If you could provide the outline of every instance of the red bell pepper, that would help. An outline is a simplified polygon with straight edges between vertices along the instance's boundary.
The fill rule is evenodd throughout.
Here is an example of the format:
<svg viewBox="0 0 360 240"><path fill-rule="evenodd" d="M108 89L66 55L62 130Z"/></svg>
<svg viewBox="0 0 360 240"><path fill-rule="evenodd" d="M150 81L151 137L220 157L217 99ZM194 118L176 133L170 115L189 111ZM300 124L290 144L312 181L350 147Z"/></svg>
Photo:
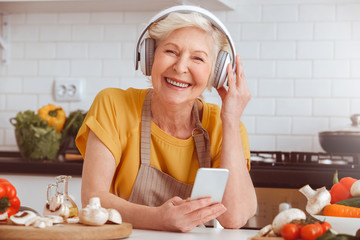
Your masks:
<svg viewBox="0 0 360 240"><path fill-rule="evenodd" d="M338 177L338 175L337 170L336 173L334 175L333 183L334 183L330 191L331 197L331 204L333 204L339 201L341 201L347 199L352 198L352 196L350 190L353 183L357 181L357 179L350 177L343 177L339 182Z"/></svg>
<svg viewBox="0 0 360 240"><path fill-rule="evenodd" d="M4 179L0 179L0 215L7 213L7 217L9 217L15 214L19 211L20 205L20 201L18 197L16 195L16 190L15 188L8 180Z"/></svg>

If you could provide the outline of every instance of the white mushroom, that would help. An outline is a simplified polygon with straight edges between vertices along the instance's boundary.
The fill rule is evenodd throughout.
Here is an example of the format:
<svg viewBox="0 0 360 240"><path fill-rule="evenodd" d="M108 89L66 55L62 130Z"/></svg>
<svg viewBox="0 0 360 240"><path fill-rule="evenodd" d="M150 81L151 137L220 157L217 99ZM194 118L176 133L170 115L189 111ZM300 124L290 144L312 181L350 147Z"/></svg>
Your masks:
<svg viewBox="0 0 360 240"><path fill-rule="evenodd" d="M32 227L42 228L49 227L53 226L53 220L51 218L47 217L41 217L37 216L31 224L28 224L34 226Z"/></svg>
<svg viewBox="0 0 360 240"><path fill-rule="evenodd" d="M308 213L313 215L321 213L321 212L325 206L330 204L331 198L331 196L328 190L324 187L314 190L308 185L306 185L300 189L298 190L303 194L304 194L308 201L306 206L306 210Z"/></svg>
<svg viewBox="0 0 360 240"><path fill-rule="evenodd" d="M273 231L272 226L270 223L269 225L267 225L261 229L259 231L255 236L256 237L268 237L269 234Z"/></svg>
<svg viewBox="0 0 360 240"><path fill-rule="evenodd" d="M11 222L17 225L27 225L28 223L33 221L37 216L35 212L27 210L23 210L25 211L19 211L19 212L15 214L10 217Z"/></svg>
<svg viewBox="0 0 360 240"><path fill-rule="evenodd" d="M122 218L119 212L115 209L107 209L108 213L109 213L108 220L109 221L113 223L120 224L122 223Z"/></svg>
<svg viewBox="0 0 360 240"><path fill-rule="evenodd" d="M9 219L8 218L8 213L6 212L2 214L0 214L0 221L3 220Z"/></svg>
<svg viewBox="0 0 360 240"><path fill-rule="evenodd" d="M282 228L285 224L289 223L294 220L301 220L306 219L306 215L305 214L302 210L295 208L292 208L281 211L278 215L276 215L272 223L272 226L273 230L276 234L280 234Z"/></svg>
<svg viewBox="0 0 360 240"><path fill-rule="evenodd" d="M107 210L106 209L101 207L100 203L100 199L97 197L93 197L92 199L91 197L89 204L84 208L80 210L79 217L81 223L89 225L101 225L105 224L108 219L109 214Z"/></svg>
<svg viewBox="0 0 360 240"><path fill-rule="evenodd" d="M360 180L358 180L352 184L350 191L352 196L355 197L360 197Z"/></svg>
<svg viewBox="0 0 360 240"><path fill-rule="evenodd" d="M44 206L43 214L44 216L51 215L55 215L60 216L66 219L67 218L69 217L69 213L70 213L69 207L65 204L63 202L60 196L58 195L57 195L52 198L51 198L50 202L46 203L45 208Z"/></svg>

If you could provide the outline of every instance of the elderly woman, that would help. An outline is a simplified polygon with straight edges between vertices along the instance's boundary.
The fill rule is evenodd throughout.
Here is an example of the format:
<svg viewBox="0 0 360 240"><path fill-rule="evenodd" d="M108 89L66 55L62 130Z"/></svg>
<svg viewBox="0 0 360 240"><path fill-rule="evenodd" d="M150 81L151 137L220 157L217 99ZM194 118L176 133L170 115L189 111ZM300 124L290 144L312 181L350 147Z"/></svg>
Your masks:
<svg viewBox="0 0 360 240"><path fill-rule="evenodd" d="M132 223L135 228L185 232L216 217L224 228L241 228L254 214L257 206L254 188L249 174L250 156L247 132L240 119L250 98L239 55L236 59L236 72L231 65L227 66L228 86L217 89L222 101L221 109L215 104L207 103L199 97L207 87L212 85L214 65L219 50L228 48L228 43L224 34L198 12L186 13L174 12L149 27L148 33L151 38L155 39L156 45L151 71L152 89L104 89L96 97L77 136L77 145L84 158L84 164L82 178L82 204L86 205L91 197L100 197L102 205L106 208L115 208L120 212L124 221ZM230 172L222 203L213 204L210 198L192 200L188 199L198 167L227 168ZM208 149L207 154L198 149ZM200 144L197 138L200 134Z"/></svg>

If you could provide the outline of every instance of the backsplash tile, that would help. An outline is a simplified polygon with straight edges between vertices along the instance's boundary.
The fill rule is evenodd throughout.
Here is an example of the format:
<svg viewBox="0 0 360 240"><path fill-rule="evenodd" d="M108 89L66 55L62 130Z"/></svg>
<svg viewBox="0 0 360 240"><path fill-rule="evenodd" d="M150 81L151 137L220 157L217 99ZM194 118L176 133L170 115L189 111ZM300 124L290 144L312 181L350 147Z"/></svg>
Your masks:
<svg viewBox="0 0 360 240"><path fill-rule="evenodd" d="M350 124L349 115L360 112L360 13L360 4L354 1L346 2L337 1L325 2L321 0L293 2L269 0L250 3L236 2L234 11L222 11L214 12L225 24L232 35L237 51L241 56L252 99L244 112L243 121L248 130L251 150L314 151L322 151L318 141L317 132L332 129L338 129ZM19 13L10 15L10 23L11 35L9 64L0 64L0 150L17 150L13 127L8 120L19 111L34 110L48 103L54 103L63 107L67 113L74 110L89 108L97 92L106 87L119 87L125 89L129 87L145 88L150 86L149 80L138 71L134 71L134 49L138 35L155 12L133 12L78 12L42 13ZM81 102L55 102L52 95L54 80L64 77L85 79L84 97ZM221 101L215 90L204 93L205 100L221 105Z"/></svg>

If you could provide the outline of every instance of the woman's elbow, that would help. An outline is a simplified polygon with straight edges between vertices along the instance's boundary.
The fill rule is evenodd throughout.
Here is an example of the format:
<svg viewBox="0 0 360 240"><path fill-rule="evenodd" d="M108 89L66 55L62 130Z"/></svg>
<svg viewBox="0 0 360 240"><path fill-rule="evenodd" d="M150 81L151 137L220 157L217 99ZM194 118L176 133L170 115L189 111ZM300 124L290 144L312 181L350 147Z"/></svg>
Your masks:
<svg viewBox="0 0 360 240"><path fill-rule="evenodd" d="M226 218L220 219L223 220L219 223L226 229L238 229L244 226L248 221L251 218L256 214L256 211L257 205L253 205L255 206L249 206L249 208L247 210L247 211L234 215L236 214L231 215Z"/></svg>

